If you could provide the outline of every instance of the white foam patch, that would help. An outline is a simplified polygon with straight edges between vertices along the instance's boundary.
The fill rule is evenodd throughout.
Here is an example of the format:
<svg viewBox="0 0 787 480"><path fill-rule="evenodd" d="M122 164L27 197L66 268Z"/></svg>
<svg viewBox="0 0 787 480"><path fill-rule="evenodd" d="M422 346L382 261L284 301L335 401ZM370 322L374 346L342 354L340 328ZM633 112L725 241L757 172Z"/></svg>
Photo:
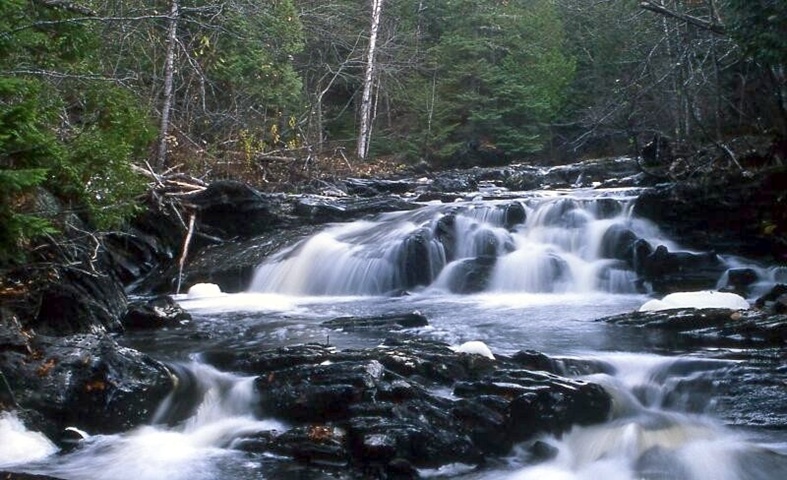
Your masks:
<svg viewBox="0 0 787 480"><path fill-rule="evenodd" d="M651 300L647 302L640 307L639 311L658 311L679 308L696 308L700 309L715 308L720 308L738 310L745 310L751 308L746 299L737 294L724 292L710 291L698 291L696 292L679 292L670 294L659 300Z"/></svg>
<svg viewBox="0 0 787 480"><path fill-rule="evenodd" d="M185 309L191 312L213 313L232 312L285 312L296 311L300 308L297 303L298 298L279 294L237 293L235 294L221 294L217 296L196 297L184 296L177 296L173 297Z"/></svg>
<svg viewBox="0 0 787 480"><path fill-rule="evenodd" d="M488 346L484 342L478 341L469 341L464 343L457 347L453 347L453 350L458 353L463 353L479 355L489 358L494 360L495 358L492 352Z"/></svg>
<svg viewBox="0 0 787 480"><path fill-rule="evenodd" d="M13 465L26 463L43 459L57 452L58 448L42 433L27 430L15 414L11 412L2 412L0 416L0 467L5 467Z"/></svg>
<svg viewBox="0 0 787 480"><path fill-rule="evenodd" d="M188 298L199 298L214 297L222 295L221 288L217 284L209 283L197 283L190 287L187 294Z"/></svg>

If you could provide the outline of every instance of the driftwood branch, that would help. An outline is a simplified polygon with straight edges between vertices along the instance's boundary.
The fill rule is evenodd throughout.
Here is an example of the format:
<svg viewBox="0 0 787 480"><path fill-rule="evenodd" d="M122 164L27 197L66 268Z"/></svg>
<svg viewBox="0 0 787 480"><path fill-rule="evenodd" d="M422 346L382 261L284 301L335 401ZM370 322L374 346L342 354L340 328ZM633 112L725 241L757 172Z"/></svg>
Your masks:
<svg viewBox="0 0 787 480"><path fill-rule="evenodd" d="M726 35L727 31L724 25L679 12L669 9L662 4L651 2L653 1L642 1L639 6L644 9L684 21L695 26L712 32L721 35Z"/></svg>
<svg viewBox="0 0 787 480"><path fill-rule="evenodd" d="M193 235L195 226L196 215L194 212L190 215L188 229L184 242L182 249L182 253L178 263L178 278L176 292L178 294L180 293L182 278L183 270L188 253L189 246Z"/></svg>
<svg viewBox="0 0 787 480"><path fill-rule="evenodd" d="M257 155L254 160L261 162L279 161L290 162L294 162L298 160L293 157L284 156L278 155L266 155Z"/></svg>

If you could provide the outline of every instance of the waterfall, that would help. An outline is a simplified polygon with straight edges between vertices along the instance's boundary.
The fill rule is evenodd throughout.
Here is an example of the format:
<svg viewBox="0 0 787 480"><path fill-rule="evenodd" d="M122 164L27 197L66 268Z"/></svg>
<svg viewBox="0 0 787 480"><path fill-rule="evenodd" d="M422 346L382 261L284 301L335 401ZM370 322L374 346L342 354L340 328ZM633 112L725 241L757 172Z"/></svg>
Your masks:
<svg viewBox="0 0 787 480"><path fill-rule="evenodd" d="M388 295L400 292L432 288L458 293L494 292L563 293L586 293L590 292L637 293L637 241L651 245L671 245L660 236L656 227L643 219L633 218L630 212L633 197L615 192L593 196L552 192L540 193L514 200L486 202L459 202L451 204L427 204L418 210L383 214L374 219L335 225L273 256L258 267L251 286L251 291L297 295Z"/></svg>

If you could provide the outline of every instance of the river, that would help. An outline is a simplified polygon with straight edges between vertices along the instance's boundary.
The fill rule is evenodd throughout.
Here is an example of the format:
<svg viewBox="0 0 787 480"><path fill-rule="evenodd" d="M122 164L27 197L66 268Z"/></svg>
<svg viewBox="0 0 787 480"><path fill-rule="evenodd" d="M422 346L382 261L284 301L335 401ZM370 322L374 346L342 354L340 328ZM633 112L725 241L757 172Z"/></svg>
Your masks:
<svg viewBox="0 0 787 480"><path fill-rule="evenodd" d="M553 459L535 463L526 450L516 449L483 470L459 463L419 472L424 478L491 479L718 480L773 480L787 478L787 427L755 422L757 411L778 408L742 398L743 411L728 391L713 389L739 372L769 374L736 349L677 345L670 339L632 327L613 326L596 320L602 317L635 310L652 297L636 280L632 265L611 254L608 246L627 231L651 244L681 250L675 239L666 239L657 226L631 215L634 190L538 192L502 200L428 204L415 211L397 212L346 224L338 224L275 255L260 267L249 291L237 294L183 295L175 297L194 319L182 328L129 334L122 342L166 362L195 384L197 408L189 419L169 428L159 421L179 407L173 400L162 404L151 425L119 435L91 436L79 450L15 468L70 479L277 479L326 478L316 473L292 467L291 459L237 451L232 442L252 432L288 429L288 425L254 411L253 379L217 370L202 361L202 351L251 351L308 342L329 344L341 349L373 347L389 335L429 338L457 346L469 341L483 341L495 355L509 355L529 348L556 358L595 359L609 367L584 379L604 385L616 401L612 418L603 425L575 428L561 438L542 438L555 452ZM345 316L368 317L417 311L427 317L430 325L398 332L333 330L321 325L326 320ZM729 266L750 265L761 277L750 293L752 299L775 281L783 281L784 271L757 265L738 258L723 258Z"/></svg>

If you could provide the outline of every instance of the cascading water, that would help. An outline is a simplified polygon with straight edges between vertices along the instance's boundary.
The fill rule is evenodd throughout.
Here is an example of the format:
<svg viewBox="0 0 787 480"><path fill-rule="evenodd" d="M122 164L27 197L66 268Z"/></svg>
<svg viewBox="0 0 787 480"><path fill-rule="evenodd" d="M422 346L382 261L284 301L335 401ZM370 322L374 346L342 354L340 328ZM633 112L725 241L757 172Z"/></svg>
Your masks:
<svg viewBox="0 0 787 480"><path fill-rule="evenodd" d="M680 358L669 358L638 354L614 354L597 357L613 373L588 375L585 379L602 385L612 394L614 401L613 416L607 423L588 427L576 427L559 439L545 438L556 450L553 460L533 466L513 467L508 472L472 477L477 479L534 480L592 480L600 477L610 480L698 480L702 479L725 480L763 480L787 477L787 463L781 454L767 447L750 441L745 434L733 432L712 419L694 412L704 410L708 405L697 401L697 396L680 395L678 385L693 382L700 383L714 372L728 367L728 362ZM515 464L522 458L513 458L511 462Z"/></svg>
<svg viewBox="0 0 787 480"><path fill-rule="evenodd" d="M638 237L657 244L667 243L650 223L630 216L631 196L620 195L597 198L554 194L544 194L507 202L478 202L430 205L416 211L386 214L375 220L335 226L275 256L259 267L251 287L252 291L307 295L377 295L430 287L458 293L489 292L578 292L636 293L636 252L631 245Z"/></svg>
<svg viewBox="0 0 787 480"><path fill-rule="evenodd" d="M172 366L178 372L179 386L159 408L152 425L139 428L121 435L99 435L88 437L77 450L42 465L34 465L29 471L73 480L94 479L140 480L179 479L205 479L228 478L226 468L218 466L225 462L241 463L236 469L244 475L252 476L253 467L244 467L231 449L234 440L252 434L273 430L282 430L286 427L279 421L255 419L253 378L244 378L220 372L206 365L192 363Z"/></svg>

